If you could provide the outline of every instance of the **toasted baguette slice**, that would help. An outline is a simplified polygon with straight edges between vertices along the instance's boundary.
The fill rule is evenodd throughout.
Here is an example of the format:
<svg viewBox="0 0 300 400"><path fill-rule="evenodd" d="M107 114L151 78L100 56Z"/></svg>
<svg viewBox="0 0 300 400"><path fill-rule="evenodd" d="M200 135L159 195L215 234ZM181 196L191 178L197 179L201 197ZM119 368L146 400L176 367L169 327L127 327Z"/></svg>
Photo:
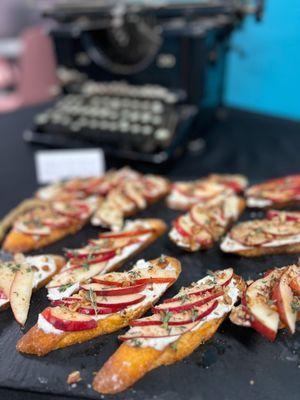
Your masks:
<svg viewBox="0 0 300 400"><path fill-rule="evenodd" d="M232 308L244 288L244 283L238 276L234 275L232 269L218 271L214 277L206 277L192 286L181 290L177 296L166 301L154 309L160 310L160 314L155 313L153 316L133 321L131 330L121 338L126 340L104 365L94 378L93 387L96 391L105 394L114 394L125 390L141 378L148 372L157 367L174 363L189 355L199 346L211 338ZM193 312L194 308L180 312L178 307L186 307L189 301L186 297L197 289L204 288L201 297L202 301L205 292L212 285L214 290L223 288L227 295L219 298L220 303L226 297L227 307L226 312L218 312L218 307L212 308L209 314L198 320ZM188 312L195 317L192 327L183 324L177 328L174 324L181 319L186 320ZM161 335L162 342L155 343L155 335L159 336L164 329L166 337ZM237 288L239 294L230 296L231 284ZM149 323L152 319L157 323L149 333ZM137 328L146 335L139 339L138 332L133 331ZM177 312L171 311L172 304L176 304ZM167 306L165 314L160 309ZM201 307L208 307L209 301ZM163 325L157 326L158 319ZM222 282L218 277L223 275ZM171 318L175 318L172 326ZM215 278L218 285L215 285ZM171 336L171 341L167 341Z"/></svg>
<svg viewBox="0 0 300 400"><path fill-rule="evenodd" d="M143 315L176 280L181 272L181 266L179 261L174 258L165 256L146 263L144 261L138 262L134 268L129 272L117 273L112 273L97 277L102 281L108 281L107 287L111 290L128 290L128 286L122 287L122 282L131 282L132 286L141 276L151 281L146 284L145 290L137 294L145 297L142 302L129 306L124 305L122 309L110 313L102 319L94 320L90 316L89 324L91 320L95 323L93 328L74 331L59 331L55 333L49 332L49 325L47 324L47 332L39 327L39 323L32 328L20 340L17 345L17 350L21 352L35 355L42 356L54 350L89 340L102 335L116 331L128 325L131 320L138 318ZM97 292L93 288L100 284L95 283L87 283L82 291L89 289L83 293L79 292L75 297L82 296L80 301L76 304L72 303L71 309L77 308L77 311L69 311L71 318L82 318L79 316L88 317L82 312L82 307L93 304L99 312L103 307L99 308L98 303L101 299L105 302L114 301L119 296L113 295L108 295L99 299L98 294L94 300L87 303L86 297L88 292L91 299ZM163 276L168 277L164 283L155 283L154 278ZM67 305L63 305L60 309L65 310ZM151 295L147 294L143 295L147 290L149 294L153 291ZM116 282L114 287L110 282ZM155 295L155 287L159 288L158 289ZM118 298L125 298L121 294ZM149 290L149 284L153 290ZM54 307L55 313L58 307Z"/></svg>
<svg viewBox="0 0 300 400"><path fill-rule="evenodd" d="M55 255L41 255L37 256L29 256L24 259L34 270L34 282L33 291L35 291L46 285L52 278L55 274L59 272L65 263L65 259L63 257ZM13 282L14 277L18 270L18 263L13 261L3 263L0 269L0 292L1 290L3 299L0 299L0 312L6 309L10 306L9 297L10 289ZM12 278L8 280L8 274ZM2 275L4 278L4 280L1 279ZM4 286L1 286L3 282Z"/></svg>
<svg viewBox="0 0 300 400"><path fill-rule="evenodd" d="M271 269L265 272L262 277L254 281L250 282L244 293L241 304L233 308L230 315L230 321L237 325L247 327L251 327L270 341L275 341L278 329L288 328L291 334L294 334L296 329L296 322L300 317L299 283L300 273L300 264L295 264L284 267Z"/></svg>
<svg viewBox="0 0 300 400"><path fill-rule="evenodd" d="M240 197L233 194L226 197L219 204L209 208L204 208L200 206L196 205L191 208L188 213L180 217L173 223L173 227L169 233L169 239L179 247L191 252L211 248L230 227L234 221L236 221L245 208L245 201Z"/></svg>
<svg viewBox="0 0 300 400"><path fill-rule="evenodd" d="M98 199L94 198L83 200L72 200L69 202L55 202L52 204L45 203L45 205L24 214L16 221L12 229L4 240L3 249L11 253L26 252L39 249L44 247L61 239L70 234L73 234L80 230L88 221L98 202ZM66 205L66 208L75 202L87 205L88 209L78 217L69 217L62 212L58 212L55 208L56 205ZM28 228L28 222L37 221L41 227ZM64 222L61 226L57 226L56 223L59 218L63 218ZM46 224L44 221L48 220L52 221L53 225ZM20 229L20 226L24 227L24 230Z"/></svg>
<svg viewBox="0 0 300 400"><path fill-rule="evenodd" d="M48 285L48 298L51 300L61 299L68 296L78 290L78 284L99 274L105 274L109 272L118 270L129 258L135 256L164 234L167 228L165 223L159 219L138 219L129 221L125 225L124 230L116 232L107 232L99 235L99 239L89 241L90 244L81 249L73 250L69 250L69 252L78 253L78 256L70 259L66 264L59 274L56 275ZM106 246L111 246L114 248L116 242L115 253L111 257L105 261L94 262L90 252L91 246L96 245L101 249L104 245L104 251L111 249ZM129 240L137 238L139 242L133 244L133 246L124 244L119 249L120 239L122 242L122 237ZM88 250L87 258L80 258L80 252ZM151 232L137 236L131 236L131 233L141 233L146 230ZM78 262L78 267L72 270L73 261Z"/></svg>
<svg viewBox="0 0 300 400"><path fill-rule="evenodd" d="M300 174L298 174L269 180L260 184L253 185L247 189L246 193L247 206L250 208L277 208L279 209L292 206L299 205L300 201L299 195L300 189Z"/></svg>
<svg viewBox="0 0 300 400"><path fill-rule="evenodd" d="M94 226L102 226L113 230L117 230L122 228L125 218L133 216L143 209L158 201L169 193L170 187L169 181L161 176L147 175L132 179L128 179L119 183L118 187L110 191L106 198L100 206L93 216L91 221Z"/></svg>
<svg viewBox="0 0 300 400"><path fill-rule="evenodd" d="M260 220L254 220L243 222L234 226L221 243L221 250L227 253L231 253L249 257L255 257L264 255L275 254L296 253L300 252L300 221L298 212L277 212L276 215Z"/></svg>
<svg viewBox="0 0 300 400"><path fill-rule="evenodd" d="M185 182L175 182L172 186L171 192L167 199L167 206L176 210L187 210L196 204L204 208L207 207L211 207L216 205L223 201L226 196L243 192L248 183L247 179L242 175L212 174L204 178L193 181Z"/></svg>

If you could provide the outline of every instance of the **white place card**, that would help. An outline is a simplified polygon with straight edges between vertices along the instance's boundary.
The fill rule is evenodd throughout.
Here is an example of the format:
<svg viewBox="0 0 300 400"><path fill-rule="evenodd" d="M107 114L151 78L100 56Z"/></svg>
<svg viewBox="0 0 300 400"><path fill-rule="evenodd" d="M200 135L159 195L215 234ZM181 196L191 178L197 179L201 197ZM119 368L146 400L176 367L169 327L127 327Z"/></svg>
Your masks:
<svg viewBox="0 0 300 400"><path fill-rule="evenodd" d="M105 160L103 151L100 149L70 149L66 150L47 150L37 151L35 154L35 163L37 180L39 184L45 184L65 179L76 177L86 177L103 175L105 171Z"/></svg>

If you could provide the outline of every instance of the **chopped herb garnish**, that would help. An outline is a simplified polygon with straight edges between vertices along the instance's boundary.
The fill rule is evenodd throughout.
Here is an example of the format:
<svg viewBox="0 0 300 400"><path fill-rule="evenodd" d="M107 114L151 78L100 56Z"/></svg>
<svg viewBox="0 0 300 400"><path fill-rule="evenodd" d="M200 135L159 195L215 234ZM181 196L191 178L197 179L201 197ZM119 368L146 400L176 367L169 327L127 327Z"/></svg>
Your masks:
<svg viewBox="0 0 300 400"><path fill-rule="evenodd" d="M82 263L81 267L87 270L90 268L90 264L87 262L83 262L85 263Z"/></svg>
<svg viewBox="0 0 300 400"><path fill-rule="evenodd" d="M159 258L158 262L161 264L161 263L165 263L166 259L166 257L163 253Z"/></svg>
<svg viewBox="0 0 300 400"><path fill-rule="evenodd" d="M86 297L89 302L90 300L91 305L95 312L95 315L97 315L97 308L96 295L94 291L93 291L91 287L90 287L88 292L86 293Z"/></svg>
<svg viewBox="0 0 300 400"><path fill-rule="evenodd" d="M291 307L293 312L295 313L300 311L300 304L299 300L295 299L291 302Z"/></svg>
<svg viewBox="0 0 300 400"><path fill-rule="evenodd" d="M175 351L177 350L177 343L175 342L170 344L170 348Z"/></svg>
<svg viewBox="0 0 300 400"><path fill-rule="evenodd" d="M170 329L168 323L171 317L172 317L172 313L168 311L161 313L161 319L163 324L162 325L163 328L169 331Z"/></svg>
<svg viewBox="0 0 300 400"><path fill-rule="evenodd" d="M141 347L142 343L142 341L136 338L132 339L132 341L135 347Z"/></svg>
<svg viewBox="0 0 300 400"><path fill-rule="evenodd" d="M68 284L61 285L58 290L59 292L63 292L67 290L67 289L73 285L72 283L66 283Z"/></svg>
<svg viewBox="0 0 300 400"><path fill-rule="evenodd" d="M196 309L192 309L191 314L191 318L193 322L197 319L198 315L198 310Z"/></svg>
<svg viewBox="0 0 300 400"><path fill-rule="evenodd" d="M183 304L189 300L189 298L188 294L185 294L180 297L181 304Z"/></svg>

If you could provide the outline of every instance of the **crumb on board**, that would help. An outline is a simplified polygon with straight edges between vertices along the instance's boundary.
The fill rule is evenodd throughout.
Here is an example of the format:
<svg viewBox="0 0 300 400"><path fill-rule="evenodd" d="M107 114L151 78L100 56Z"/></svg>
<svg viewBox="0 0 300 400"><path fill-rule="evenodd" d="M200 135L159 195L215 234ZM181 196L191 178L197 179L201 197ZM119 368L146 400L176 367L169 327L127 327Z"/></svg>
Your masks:
<svg viewBox="0 0 300 400"><path fill-rule="evenodd" d="M249 384L250 382L250 385L254 385L255 381L254 380L250 380Z"/></svg>
<svg viewBox="0 0 300 400"><path fill-rule="evenodd" d="M71 385L80 381L81 379L80 371L74 371L72 372L68 375L67 382L70 386Z"/></svg>

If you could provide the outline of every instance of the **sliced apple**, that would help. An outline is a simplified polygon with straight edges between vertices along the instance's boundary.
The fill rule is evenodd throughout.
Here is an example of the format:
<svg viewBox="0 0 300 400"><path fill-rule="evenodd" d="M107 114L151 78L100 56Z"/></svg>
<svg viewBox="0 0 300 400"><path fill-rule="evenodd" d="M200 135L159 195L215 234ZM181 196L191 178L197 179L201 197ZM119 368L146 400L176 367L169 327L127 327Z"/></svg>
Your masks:
<svg viewBox="0 0 300 400"><path fill-rule="evenodd" d="M279 325L279 315L275 307L272 303L271 297L273 288L275 284L280 278L282 271L278 270L274 270L265 277L255 281L247 288L245 297L246 305L252 317L251 326L265 337L271 341L274 341L276 337Z"/></svg>
<svg viewBox="0 0 300 400"><path fill-rule="evenodd" d="M96 297L96 303L98 307L106 307L114 309L124 308L133 305L137 304L143 301L146 297L146 296L139 293L134 294L117 296L111 296L107 298L105 297Z"/></svg>
<svg viewBox="0 0 300 400"><path fill-rule="evenodd" d="M219 271L215 271L213 274L213 276L216 280L216 284L224 287L228 285L231 281L233 277L233 268L227 268L227 269Z"/></svg>
<svg viewBox="0 0 300 400"><path fill-rule="evenodd" d="M298 277L293 278L290 283L290 286L292 290L295 294L296 296L300 296L300 276L296 276Z"/></svg>
<svg viewBox="0 0 300 400"><path fill-rule="evenodd" d="M32 293L34 276L34 272L30 265L25 262L21 264L19 269L16 273L10 289L9 298L12 310L16 320L19 324L23 326L27 319L30 303Z"/></svg>
<svg viewBox="0 0 300 400"><path fill-rule="evenodd" d="M199 307L223 295L225 293L221 290L217 292L200 298L196 296L188 296L185 300L179 299L173 302L165 302L159 305L152 308L153 313L167 312L179 313L197 307Z"/></svg>
<svg viewBox="0 0 300 400"><path fill-rule="evenodd" d="M3 292L5 294L6 298L9 298L10 293L10 289L15 276L17 270L20 267L13 262L7 262L2 264L1 263L0 272L0 288Z"/></svg>
<svg viewBox="0 0 300 400"><path fill-rule="evenodd" d="M60 215L56 215L58 216L48 217L43 219L43 224L51 228L56 228L60 229L61 228L65 228L69 226L71 222L69 218L65 216Z"/></svg>
<svg viewBox="0 0 300 400"><path fill-rule="evenodd" d="M90 284L82 285L81 288L85 290L93 290L94 293L99 296L105 296L103 297L112 296L118 296L138 293L142 291L146 288L147 284L140 284L128 286L127 287L117 288L108 289L104 286L96 283L92 283L94 284Z"/></svg>
<svg viewBox="0 0 300 400"><path fill-rule="evenodd" d="M287 268L273 288L272 294L272 298L275 302L279 315L281 322L286 326L292 334L295 333L295 329L297 316L297 311L292 307L294 298L293 292L290 286L291 275L295 266L292 266Z"/></svg>
<svg viewBox="0 0 300 400"><path fill-rule="evenodd" d="M74 284L78 282L81 282L90 278L100 273L104 269L105 265L103 262L98 264L92 264L88 266L88 268L83 267L81 268L76 268L72 269L66 268L61 272L55 275L47 286L48 289L57 288L69 284ZM62 294L63 296L63 291Z"/></svg>
<svg viewBox="0 0 300 400"><path fill-rule="evenodd" d="M275 221L269 222L265 224L263 228L266 233L276 236L287 236L296 235L300 233L300 228L299 224L296 224L292 221L286 221L280 222L282 221Z"/></svg>
<svg viewBox="0 0 300 400"><path fill-rule="evenodd" d="M191 330L198 322L194 322L185 325L175 326L170 326L167 324L162 324L158 325L154 324L152 325L136 326L131 328L126 334L119 336L119 340L124 341L128 340L141 339L157 338L178 337Z"/></svg>
<svg viewBox="0 0 300 400"><path fill-rule="evenodd" d="M164 322L164 317L167 315L162 313L160 314L155 314L158 318L147 317L130 322L130 326L140 326L161 325L165 323L169 326L181 326L191 324L202 319L208 315L214 310L215 310L218 305L218 300L214 300L210 302L203 305L199 307L196 307L178 314L177 313L173 315L170 312L167 322Z"/></svg>
<svg viewBox="0 0 300 400"><path fill-rule="evenodd" d="M188 239L190 239L192 236L192 229L193 225L187 215L185 215L176 219L174 223L174 227L180 235Z"/></svg>
<svg viewBox="0 0 300 400"><path fill-rule="evenodd" d="M109 260L113 258L116 254L116 250L111 250L113 251L108 251L104 253L102 253L93 257L89 257L85 259L79 258L71 258L70 262L70 266L76 266L80 268L81 267L86 264L88 264L88 265L101 263Z"/></svg>
<svg viewBox="0 0 300 400"><path fill-rule="evenodd" d="M275 238L271 233L267 233L264 228L265 221L261 220L251 220L253 221L248 221L237 224L230 232L229 235L232 239L239 243L243 245L252 247L264 245Z"/></svg>
<svg viewBox="0 0 300 400"><path fill-rule="evenodd" d="M147 206L147 202L142 192L142 188L141 185L137 184L134 182L127 182L124 187L124 193L135 205L138 209L143 209Z"/></svg>
<svg viewBox="0 0 300 400"><path fill-rule="evenodd" d="M95 308L91 307L81 307L79 308L78 308L77 312L82 314L95 316L100 315L108 315L114 313L113 309L106 307L99 307Z"/></svg>
<svg viewBox="0 0 300 400"><path fill-rule="evenodd" d="M77 302L83 301L82 300L82 298L78 297L69 297L59 300L53 300L51 303L52 306L69 305L71 305Z"/></svg>
<svg viewBox="0 0 300 400"><path fill-rule="evenodd" d="M140 236L148 234L153 233L153 229L150 229L141 228L134 230L124 231L117 233L104 233L99 235L99 238L102 239L112 239L127 238L131 237Z"/></svg>
<svg viewBox="0 0 300 400"><path fill-rule="evenodd" d="M197 225L205 228L207 226L210 224L210 220L207 212L205 212L201 206L195 205L197 206L193 206L190 211L190 216L193 222Z"/></svg>
<svg viewBox="0 0 300 400"><path fill-rule="evenodd" d="M52 325L57 329L64 331L79 331L91 329L95 328L97 326L97 322L89 316L85 315L75 312L73 312L65 308L57 307L51 308L49 307L42 312L42 316Z"/></svg>
<svg viewBox="0 0 300 400"><path fill-rule="evenodd" d="M53 203L53 209L60 214L73 218L80 218L78 219L85 218L90 213L90 209L87 203L82 201L74 200L73 201L65 202L61 201L57 201Z"/></svg>
<svg viewBox="0 0 300 400"><path fill-rule="evenodd" d="M42 236L46 236L50 234L51 233L51 229L47 226L42 224L42 222L38 222L37 220L31 219L33 220L28 220L18 221L14 224L14 228L18 231L24 234L29 235Z"/></svg>

